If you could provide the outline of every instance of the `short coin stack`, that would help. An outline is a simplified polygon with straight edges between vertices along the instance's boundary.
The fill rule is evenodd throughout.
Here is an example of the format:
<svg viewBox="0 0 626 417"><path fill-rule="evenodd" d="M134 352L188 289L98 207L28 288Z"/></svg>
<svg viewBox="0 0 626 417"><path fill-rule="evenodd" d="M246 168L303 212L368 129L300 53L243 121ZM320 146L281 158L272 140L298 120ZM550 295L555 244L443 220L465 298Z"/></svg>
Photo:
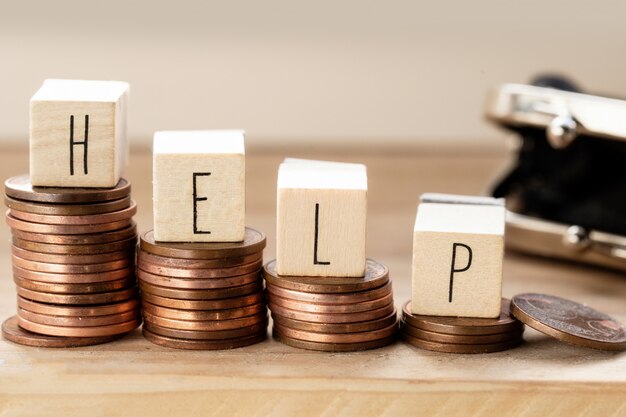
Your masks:
<svg viewBox="0 0 626 417"><path fill-rule="evenodd" d="M246 228L244 241L233 243L175 243L155 242L152 230L141 236L138 257L138 275L141 291L144 319L143 334L151 342L164 346L183 349L213 350L242 347L262 341L267 337L267 311L263 290L262 272L263 252L266 242L265 234L250 228Z"/></svg>
<svg viewBox="0 0 626 417"><path fill-rule="evenodd" d="M276 273L276 261L269 262L264 269L269 304L273 320L273 336L278 340L290 346L306 349L325 351L353 351L377 348L394 342L398 325L392 295L392 286L387 267L369 258L366 265L366 275L360 278L281 276Z"/></svg>
<svg viewBox="0 0 626 417"><path fill-rule="evenodd" d="M404 341L419 348L440 352L472 354L498 352L518 346L523 340L524 324L510 314L510 300L503 298L500 318L494 319L434 316L417 315L412 313L410 301L403 306L402 330Z"/></svg>
<svg viewBox="0 0 626 417"><path fill-rule="evenodd" d="M130 198L130 185L124 178L112 189L32 187L27 174L8 179L5 183L5 203L8 207L6 220L12 231L12 250L13 274L18 296L18 314L5 322L3 326L4 337L17 343L45 347L65 347L89 345L105 342L133 330L141 324L134 263L137 238L136 226L131 217L136 213L136 205Z"/></svg>

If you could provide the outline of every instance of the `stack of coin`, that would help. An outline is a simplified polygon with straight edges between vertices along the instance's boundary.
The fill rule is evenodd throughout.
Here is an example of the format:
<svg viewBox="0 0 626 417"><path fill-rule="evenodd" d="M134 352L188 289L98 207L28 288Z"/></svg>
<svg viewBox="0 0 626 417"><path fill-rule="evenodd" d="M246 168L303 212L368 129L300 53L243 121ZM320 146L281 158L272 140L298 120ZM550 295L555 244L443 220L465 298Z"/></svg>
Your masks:
<svg viewBox="0 0 626 417"><path fill-rule="evenodd" d="M269 306L272 313L274 338L290 346L313 350L341 352L378 348L394 342L398 325L392 295L392 287L387 268L378 262L368 259L366 267L366 275L360 278L283 276L276 274L276 261L269 262L264 268Z"/></svg>
<svg viewBox="0 0 626 417"><path fill-rule="evenodd" d="M18 315L6 322L2 329L5 338L24 344L39 346L74 346L101 343L131 331L141 324L141 320L134 267L137 232L132 217L136 211L136 205L130 198L130 185L124 178L112 189L32 187L27 174L8 179L5 183L6 220L12 231L12 249L13 275L18 295Z"/></svg>
<svg viewBox="0 0 626 417"><path fill-rule="evenodd" d="M266 239L263 233L247 227L244 241L235 243L175 243L155 242L153 232L149 231L141 236L138 257L138 275L140 286L144 319L143 334L151 342L164 346L182 349L215 350L242 347L262 341L267 337L267 311L264 296L261 270Z"/></svg>
<svg viewBox="0 0 626 417"><path fill-rule="evenodd" d="M503 298L500 318L495 319L431 316L412 314L410 301L403 306L402 332L405 342L420 348L439 352L472 354L497 352L510 349L521 344L525 325L510 314L510 300Z"/></svg>

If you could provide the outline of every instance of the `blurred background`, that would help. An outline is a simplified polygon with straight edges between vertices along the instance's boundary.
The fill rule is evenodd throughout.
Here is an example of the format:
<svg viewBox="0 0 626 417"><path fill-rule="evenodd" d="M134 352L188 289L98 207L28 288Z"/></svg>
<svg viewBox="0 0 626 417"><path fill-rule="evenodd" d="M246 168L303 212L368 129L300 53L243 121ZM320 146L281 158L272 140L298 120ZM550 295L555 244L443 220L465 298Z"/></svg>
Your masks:
<svg viewBox="0 0 626 417"><path fill-rule="evenodd" d="M40 1L0 1L0 141L28 145L28 102L44 78L117 79L131 83L130 137L135 145L150 144L154 130L204 128L245 128L250 146L281 146L288 144L306 147L331 146L457 150L503 148L502 134L483 122L482 111L486 90L503 82L526 82L539 71L565 72L587 89L626 97L626 24L626 1L500 1L476 0L471 2L379 1L357 0L304 2L281 0L258 2L233 0L226 2L180 0L173 2L107 0L98 2L70 0Z"/></svg>

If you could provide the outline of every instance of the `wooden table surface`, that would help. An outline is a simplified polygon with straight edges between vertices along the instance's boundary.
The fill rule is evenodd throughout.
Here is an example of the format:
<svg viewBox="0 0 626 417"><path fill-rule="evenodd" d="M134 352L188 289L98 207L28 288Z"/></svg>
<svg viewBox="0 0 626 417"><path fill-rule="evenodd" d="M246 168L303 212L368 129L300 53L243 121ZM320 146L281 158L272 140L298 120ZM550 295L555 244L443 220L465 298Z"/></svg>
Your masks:
<svg viewBox="0 0 626 417"><path fill-rule="evenodd" d="M365 352L328 354L295 349L272 340L232 351L180 351L159 347L144 340L139 330L117 342L94 347L59 350L28 348L0 340L0 416L19 415L136 415L165 416L178 415L299 416L457 416L516 415L539 416L626 416L626 353L603 352L568 346L528 329L524 346L509 351L483 355L453 355L420 350L400 342L385 348ZM365 162L369 169L368 255L390 266L397 306L409 299L412 230L419 193L429 191L475 194L484 193L495 176L507 165L504 155L428 155L412 152L393 154L355 154L343 152L263 151L247 150L247 224L268 234L267 260L274 255L276 175L279 162L286 156ZM592 305L626 322L626 275L513 254L506 254L503 296L529 291L555 294ZM151 154L146 150L134 150L127 178L133 183L133 195L139 206L137 218L141 232L151 228ZM15 314L15 291L11 277L8 226L0 228L2 243L0 247L0 318ZM4 149L0 155L0 176L4 178L28 171L26 149Z"/></svg>

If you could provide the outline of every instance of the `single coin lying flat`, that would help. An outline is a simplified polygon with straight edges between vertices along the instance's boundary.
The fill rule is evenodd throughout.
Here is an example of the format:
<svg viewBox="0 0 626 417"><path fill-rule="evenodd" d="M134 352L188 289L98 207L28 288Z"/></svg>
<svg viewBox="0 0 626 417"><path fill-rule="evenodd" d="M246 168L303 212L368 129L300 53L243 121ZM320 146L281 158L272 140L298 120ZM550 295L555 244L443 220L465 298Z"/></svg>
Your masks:
<svg viewBox="0 0 626 417"><path fill-rule="evenodd" d="M611 317L590 307L573 301L550 295L529 293L517 295L511 300L511 313L518 319L529 326L560 341L574 345L603 350L626 350L626 330L623 325Z"/></svg>

